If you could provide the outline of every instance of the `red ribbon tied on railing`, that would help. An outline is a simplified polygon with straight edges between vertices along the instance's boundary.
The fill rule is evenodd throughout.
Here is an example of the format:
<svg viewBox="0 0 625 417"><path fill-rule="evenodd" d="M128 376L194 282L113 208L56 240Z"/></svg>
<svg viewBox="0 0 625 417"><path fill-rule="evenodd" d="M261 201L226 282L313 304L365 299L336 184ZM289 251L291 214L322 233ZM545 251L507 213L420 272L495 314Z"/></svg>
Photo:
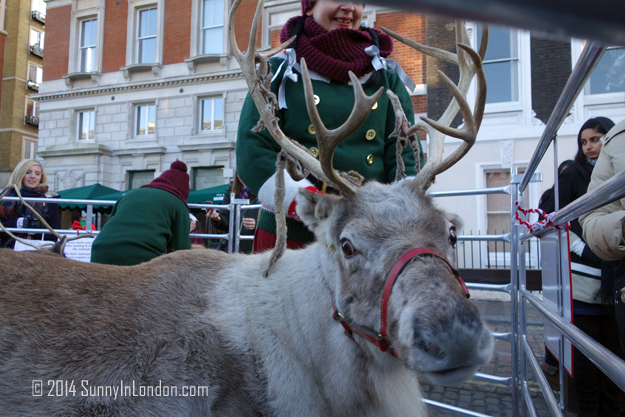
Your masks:
<svg viewBox="0 0 625 417"><path fill-rule="evenodd" d="M530 209L525 209L521 207L518 201L515 201L515 205L517 208L515 215L516 224L520 226L524 226L529 229L530 233L536 236L536 232L537 232L539 228L555 227L557 229L566 230L570 230L570 222L558 226L554 225L553 220L557 212L547 213L540 209L528 208ZM530 223L525 220L521 219L519 212L523 213L527 217L531 213L535 213L540 215L545 219L532 223Z"/></svg>

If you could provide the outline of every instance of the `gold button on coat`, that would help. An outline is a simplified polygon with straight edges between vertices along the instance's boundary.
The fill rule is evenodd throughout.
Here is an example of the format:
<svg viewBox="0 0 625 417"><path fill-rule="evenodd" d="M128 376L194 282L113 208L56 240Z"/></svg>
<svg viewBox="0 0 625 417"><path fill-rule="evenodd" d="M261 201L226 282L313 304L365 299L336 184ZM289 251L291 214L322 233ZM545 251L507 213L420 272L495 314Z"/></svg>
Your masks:
<svg viewBox="0 0 625 417"><path fill-rule="evenodd" d="M369 129L366 133L366 138L367 140L371 140L375 138L376 134L376 131L373 129Z"/></svg>
<svg viewBox="0 0 625 417"><path fill-rule="evenodd" d="M309 149L312 155L316 158L318 158L319 154L319 150L315 147L312 147Z"/></svg>
<svg viewBox="0 0 625 417"><path fill-rule="evenodd" d="M308 133L312 135L315 135L315 130L313 125L311 124L308 128Z"/></svg>
<svg viewBox="0 0 625 417"><path fill-rule="evenodd" d="M378 104L376 101L372 107L372 110L376 110L378 106Z"/></svg>
<svg viewBox="0 0 625 417"><path fill-rule="evenodd" d="M367 163L368 165L372 165L373 163L373 155L371 154L370 153L367 157Z"/></svg>
<svg viewBox="0 0 625 417"><path fill-rule="evenodd" d="M314 101L315 105L318 105L320 101L320 99L318 95L314 95Z"/></svg>

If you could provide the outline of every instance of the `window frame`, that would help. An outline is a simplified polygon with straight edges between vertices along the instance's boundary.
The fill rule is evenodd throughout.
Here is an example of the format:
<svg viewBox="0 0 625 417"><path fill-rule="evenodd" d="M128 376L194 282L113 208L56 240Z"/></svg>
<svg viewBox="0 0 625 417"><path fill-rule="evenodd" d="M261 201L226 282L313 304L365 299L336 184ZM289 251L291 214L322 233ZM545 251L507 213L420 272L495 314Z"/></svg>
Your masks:
<svg viewBox="0 0 625 417"><path fill-rule="evenodd" d="M25 99L24 116L28 116L37 117L38 119L39 110L38 101L33 99L28 95L24 97L26 98ZM28 110L29 104L29 102L33 102L33 104L34 114L29 114Z"/></svg>
<svg viewBox="0 0 625 417"><path fill-rule="evenodd" d="M147 140L155 138L157 134L157 122L156 124L157 116L158 102L153 100L149 101L136 102L132 103L131 120L129 124L130 131L131 133L130 137L134 139L143 140ZM139 109L142 107L148 107L147 110L148 118L147 122L149 123L149 106L154 106L154 133L138 134L139 125L138 121L139 115Z"/></svg>
<svg viewBox="0 0 625 417"><path fill-rule="evenodd" d="M127 170L128 181L127 183L128 185L127 190L135 189L141 187L133 187L132 184L134 175L138 173L143 173L152 172L152 181L155 177L156 178L154 174L157 172L153 169L146 169L142 170Z"/></svg>
<svg viewBox="0 0 625 417"><path fill-rule="evenodd" d="M29 138L25 136L23 136L22 156L26 159L36 159L36 156L38 148L38 140L35 138ZM26 155L27 145L28 147L29 153L27 157Z"/></svg>
<svg viewBox="0 0 625 417"><path fill-rule="evenodd" d="M162 0L136 0L128 2L127 38L126 55L126 66L138 65L140 66L144 65L149 66L152 64L162 65L163 58L164 26L164 12L165 2ZM141 10L156 8L156 37L155 58L154 62L149 62L141 63L138 59L138 45L139 23L139 17Z"/></svg>
<svg viewBox="0 0 625 417"><path fill-rule="evenodd" d="M193 190L198 190L198 181L197 183L198 176L198 172L202 171L203 170L221 170L222 172L222 176L221 176L223 179L223 171L226 167L223 165L213 165L211 166L202 166L192 167L192 171L191 186ZM216 184L216 186L221 185L224 183L222 181L222 184ZM205 187L203 188L199 188L202 189L207 188L209 187Z"/></svg>
<svg viewBox="0 0 625 417"><path fill-rule="evenodd" d="M46 6L44 0L31 0L31 12L36 11L37 11L44 15L45 17L46 13ZM38 3L39 8L34 7L35 2L36 3Z"/></svg>
<svg viewBox="0 0 625 417"><path fill-rule="evenodd" d="M98 6L79 10L75 10L70 25L70 50L68 67L69 75L74 74L79 74L84 73L96 76L101 73L102 69L103 40L104 36L104 15L102 6ZM97 30L95 52L95 67L93 71L87 72L81 71L81 47L82 21L97 20Z"/></svg>
<svg viewBox="0 0 625 417"><path fill-rule="evenodd" d="M228 20L229 2L226 0L221 0L224 4L224 12L222 28L223 28L223 40L222 51L218 53L204 54L203 41L203 20L204 0L193 0L192 5L192 11L190 49L190 56L193 57L201 56L216 57L222 57L228 55L229 48L227 32L228 34Z"/></svg>
<svg viewBox="0 0 625 417"><path fill-rule="evenodd" d="M197 133L201 135L219 135L225 133L225 109L226 99L225 94L215 95L205 95L197 97L197 103L196 110L197 120L195 125ZM202 129L203 121L203 102L206 100L211 100L213 103L212 107L211 129ZM214 125L214 108L215 110L214 101L216 99L222 99L222 126L220 129L216 129L212 128Z"/></svg>
<svg viewBox="0 0 625 417"><path fill-rule="evenodd" d="M144 12L148 12L155 11L157 23L158 25L158 9L155 7L147 7L145 8L137 9L137 26L136 30L135 61L138 64L151 64L156 62L157 34L158 34L156 28L154 33L143 36L141 35L142 21L142 17ZM141 55L143 48L145 42L152 40L154 40L154 61L149 61L143 62ZM149 29L151 17L151 12L147 16L148 16L148 20L147 24Z"/></svg>
<svg viewBox="0 0 625 417"><path fill-rule="evenodd" d="M75 109L75 120L74 125L76 130L74 135L76 143L92 142L96 140L96 117L97 113L96 108L92 107ZM89 119L89 124L91 124L91 119L93 122L93 138L88 137L84 139L81 138L81 127L82 123L81 116L86 113L93 113L93 117Z"/></svg>
<svg viewBox="0 0 625 417"><path fill-rule="evenodd" d="M98 26L96 28L96 40L87 46L83 45L85 33L84 28L86 23L95 21L95 24L98 25L98 20L96 16L93 16L90 18L81 19L79 25L78 54L79 67L78 68L80 72L97 72L98 68L98 45L97 45L99 36L97 32ZM89 49L93 49L95 50L92 57L93 63L93 68L89 69L86 69L85 61L83 58L83 52Z"/></svg>
<svg viewBox="0 0 625 417"><path fill-rule="evenodd" d="M33 32L35 32L39 34L39 43L37 43L38 46L43 50L44 50L45 40L45 31L40 30L34 26L30 26L29 37L29 46L32 46L36 44L32 42L32 38Z"/></svg>
<svg viewBox="0 0 625 417"><path fill-rule="evenodd" d="M594 70L584 87L584 96L587 97L608 96L619 95L623 96L625 93L625 91L620 91L604 93L590 93L590 80L594 74ZM608 46L606 52L612 50L622 50L625 54L625 45L611 45L613 46Z"/></svg>

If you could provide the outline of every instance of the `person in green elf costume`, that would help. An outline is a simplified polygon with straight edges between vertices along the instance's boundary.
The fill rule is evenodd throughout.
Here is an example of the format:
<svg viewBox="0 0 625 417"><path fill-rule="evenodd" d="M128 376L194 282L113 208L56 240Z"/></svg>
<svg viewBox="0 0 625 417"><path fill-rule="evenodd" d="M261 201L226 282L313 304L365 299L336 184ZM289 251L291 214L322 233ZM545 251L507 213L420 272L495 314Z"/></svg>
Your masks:
<svg viewBox="0 0 625 417"><path fill-rule="evenodd" d="M189 177L186 164L176 159L168 169L150 183L139 188L131 190L118 200L114 207L110 218L94 241L91 252L91 262L115 265L134 265L148 261L158 256L178 250L191 249L191 244L189 234L190 226L189 209L186 202L189 195Z"/></svg>
<svg viewBox="0 0 625 417"><path fill-rule="evenodd" d="M335 129L347 120L354 104L354 96L348 73L352 71L360 80L367 95L371 95L381 87L394 92L399 98L408 122L414 123L414 112L408 89L414 90L415 86L395 62L385 59L393 50L393 41L389 36L378 30L361 26L364 5L347 1L321 0L302 0L302 15L290 19L283 28L280 37L282 43L297 34L296 40L284 51L269 59L273 76L271 88L278 98L279 109L276 113L281 128L287 136L308 148L313 155L318 155L315 133L306 109L299 60L304 57L311 76L317 109L323 122L328 129ZM238 175L263 204L254 242L254 253L275 247L274 185L275 163L280 147L266 130L256 133L251 131L259 119L259 114L248 92L240 117L236 153ZM334 155L334 168L341 171L355 170L369 180L387 183L394 181L396 173L396 138L388 138L395 127L395 113L388 97L385 92L374 106L366 122L352 135L339 145ZM297 217L295 197L300 188L307 188L312 191L326 191L325 185L311 177L297 182L285 174L285 210L287 214L287 247L295 250L315 240L313 235ZM415 175L415 163L412 151L409 146L404 149L403 156L407 175Z"/></svg>

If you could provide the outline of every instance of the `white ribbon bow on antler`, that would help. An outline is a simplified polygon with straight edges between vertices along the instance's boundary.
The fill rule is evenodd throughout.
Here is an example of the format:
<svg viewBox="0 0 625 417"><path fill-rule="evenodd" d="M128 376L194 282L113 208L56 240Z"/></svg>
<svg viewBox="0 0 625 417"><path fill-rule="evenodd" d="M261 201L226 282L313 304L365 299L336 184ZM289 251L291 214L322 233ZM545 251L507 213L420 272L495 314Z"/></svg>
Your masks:
<svg viewBox="0 0 625 417"><path fill-rule="evenodd" d="M404 84L410 91L412 93L414 93L416 86L414 82L408 76L403 69L396 61L384 58L380 56L380 52L378 47L374 45L365 48L366 54L372 57L371 63L375 70L385 69L390 73L397 73L399 77Z"/></svg>
<svg viewBox="0 0 625 417"><path fill-rule="evenodd" d="M278 76L285 62L287 65L284 71L284 74L281 81L278 92L278 103L280 109L286 109L287 107L285 96L285 88L286 80L289 79L294 82L298 82L298 75L293 72L293 67L296 62L296 55L295 50L291 48L288 48L284 51L287 56L285 60L281 63L279 67L271 81L273 82Z"/></svg>

